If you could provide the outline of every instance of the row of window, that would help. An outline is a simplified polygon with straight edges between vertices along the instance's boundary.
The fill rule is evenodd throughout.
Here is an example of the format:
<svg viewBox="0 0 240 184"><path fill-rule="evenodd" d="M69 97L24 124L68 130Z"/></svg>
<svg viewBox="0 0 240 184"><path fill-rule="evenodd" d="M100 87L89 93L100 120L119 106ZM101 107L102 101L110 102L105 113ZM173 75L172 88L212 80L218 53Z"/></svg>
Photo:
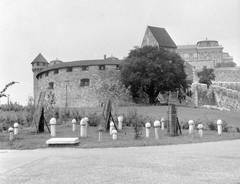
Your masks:
<svg viewBox="0 0 240 184"><path fill-rule="evenodd" d="M90 84L90 79L86 78L82 79L81 78L79 86L82 87L91 85ZM50 82L48 85L48 89L54 89L54 82Z"/></svg>
<svg viewBox="0 0 240 184"><path fill-rule="evenodd" d="M89 70L89 66L82 66L82 71L86 71ZM99 70L105 70L105 65L99 65ZM73 68L71 67L69 67L67 68L66 69L67 72L72 72L73 70ZM57 69L53 70L54 75L55 74L58 74L59 73L59 69ZM117 66L116 64L116 70L119 70L120 69L118 64ZM49 74L48 72L45 72L45 73L46 78ZM42 75L39 75L39 78L42 78Z"/></svg>

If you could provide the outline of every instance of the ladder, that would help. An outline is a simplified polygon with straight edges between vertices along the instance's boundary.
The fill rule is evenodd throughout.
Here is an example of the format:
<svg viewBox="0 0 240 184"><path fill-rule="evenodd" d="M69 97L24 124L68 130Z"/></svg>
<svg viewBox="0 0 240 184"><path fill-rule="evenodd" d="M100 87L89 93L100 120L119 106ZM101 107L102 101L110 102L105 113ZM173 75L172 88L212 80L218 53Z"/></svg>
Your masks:
<svg viewBox="0 0 240 184"><path fill-rule="evenodd" d="M46 92L47 91L41 91L39 95L35 110L34 114L33 119L32 125L31 132L34 132L39 133L39 127L38 129L39 124L42 111L42 110L44 103Z"/></svg>

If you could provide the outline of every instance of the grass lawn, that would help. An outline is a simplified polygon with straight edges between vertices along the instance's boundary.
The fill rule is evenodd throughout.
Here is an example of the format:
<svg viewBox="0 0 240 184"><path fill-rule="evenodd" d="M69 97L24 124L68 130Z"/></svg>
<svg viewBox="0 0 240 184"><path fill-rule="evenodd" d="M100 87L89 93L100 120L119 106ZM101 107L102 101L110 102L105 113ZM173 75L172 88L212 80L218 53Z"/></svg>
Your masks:
<svg viewBox="0 0 240 184"><path fill-rule="evenodd" d="M80 144L72 147L77 148L95 148L118 147L141 146L166 145L175 144L181 144L228 140L235 139L240 139L240 133L237 132L235 128L233 128L228 132L223 132L221 136L217 135L217 131L204 130L202 139L199 137L197 129L193 134L188 134L188 130L182 130L183 134L178 136L174 137L167 136L167 130L159 130L160 135L159 140L155 140L154 130L152 127L149 139L145 137L145 128L142 129L142 137L139 141L134 139L134 133L133 128L129 127L124 127L118 134L118 139L114 141L108 132L103 132L103 140L100 144L98 141L98 127L88 127L88 138L80 138ZM46 141L51 138L50 134L46 129L45 133L37 134L30 134L30 128L23 128L19 130L19 133L12 142L8 142L9 136L9 132L4 132L0 133L0 149L26 149L47 148ZM204 109L194 108L189 108L179 107L178 112L179 122L184 121L186 122L191 119L195 121L202 120L200 121L214 120L221 119L225 121L230 125L234 127L240 127L240 116L238 112L219 111L215 110ZM162 117L167 118L167 106L150 106L148 107L120 107L115 109L115 113L121 113L128 114L128 111L135 109L137 110L138 114L155 118L160 118ZM72 133L72 126L58 125L56 130L57 136L55 137L79 137L80 128L77 124L77 131ZM84 109L85 111L98 112L102 112L101 108Z"/></svg>

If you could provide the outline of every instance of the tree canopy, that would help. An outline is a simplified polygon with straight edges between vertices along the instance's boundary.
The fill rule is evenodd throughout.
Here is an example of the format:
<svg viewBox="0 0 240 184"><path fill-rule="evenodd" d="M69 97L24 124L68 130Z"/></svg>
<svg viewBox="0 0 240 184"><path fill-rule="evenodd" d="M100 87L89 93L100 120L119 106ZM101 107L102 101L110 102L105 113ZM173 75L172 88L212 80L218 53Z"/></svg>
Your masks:
<svg viewBox="0 0 240 184"><path fill-rule="evenodd" d="M127 57L125 58L120 67L121 71L121 81L126 87L130 87L131 92L134 100L135 99L139 98L143 93L148 96L149 103L155 103L156 98L160 92L162 93L170 91L177 91L178 88L187 88L186 74L184 69L185 67L185 61L176 53L163 48L161 48L150 46L146 46L142 48L136 47L130 51Z"/></svg>
<svg viewBox="0 0 240 184"><path fill-rule="evenodd" d="M215 76L214 71L213 69L208 69L205 65L200 73L199 71L197 74L197 75L199 78L199 83L207 84L208 89L209 87L212 83L212 82L210 81L215 80Z"/></svg>

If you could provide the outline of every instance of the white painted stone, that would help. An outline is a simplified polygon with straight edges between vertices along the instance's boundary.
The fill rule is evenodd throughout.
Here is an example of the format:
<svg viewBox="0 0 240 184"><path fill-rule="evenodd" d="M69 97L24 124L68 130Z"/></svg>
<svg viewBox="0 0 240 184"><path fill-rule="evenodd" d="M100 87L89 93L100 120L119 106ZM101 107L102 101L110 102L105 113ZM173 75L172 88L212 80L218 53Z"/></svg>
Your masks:
<svg viewBox="0 0 240 184"><path fill-rule="evenodd" d="M118 116L118 129L121 130L122 128L123 116Z"/></svg>
<svg viewBox="0 0 240 184"><path fill-rule="evenodd" d="M76 120L74 118L72 121L72 131L75 132L76 130Z"/></svg>
<svg viewBox="0 0 240 184"><path fill-rule="evenodd" d="M151 125L148 121L145 125L146 129L146 137L149 137L150 135L150 131Z"/></svg>
<svg viewBox="0 0 240 184"><path fill-rule="evenodd" d="M52 138L48 140L47 139L46 144L50 145L51 144L78 144L79 142L79 138Z"/></svg>
<svg viewBox="0 0 240 184"><path fill-rule="evenodd" d="M15 130L11 127L8 129L9 135L9 140L12 141L14 137L13 131Z"/></svg>
<svg viewBox="0 0 240 184"><path fill-rule="evenodd" d="M109 132L111 136L112 134L113 129L114 131L114 124L111 120Z"/></svg>
<svg viewBox="0 0 240 184"><path fill-rule="evenodd" d="M156 120L154 123L155 133L155 138L158 139L159 139L159 133L160 123L161 125L160 121Z"/></svg>
<svg viewBox="0 0 240 184"><path fill-rule="evenodd" d="M199 132L199 136L202 137L203 135L203 125L201 124L198 125Z"/></svg>
<svg viewBox="0 0 240 184"><path fill-rule="evenodd" d="M117 130L112 130L113 141L114 140L118 139L117 138Z"/></svg>
<svg viewBox="0 0 240 184"><path fill-rule="evenodd" d="M161 123L161 129L164 130L165 122L165 120L162 116Z"/></svg>
<svg viewBox="0 0 240 184"><path fill-rule="evenodd" d="M218 121L217 119L217 124L218 134L221 135L222 133L222 120L220 118Z"/></svg>
<svg viewBox="0 0 240 184"><path fill-rule="evenodd" d="M18 133L18 129L19 125L16 121L16 123L14 123L14 135L17 135Z"/></svg>
<svg viewBox="0 0 240 184"><path fill-rule="evenodd" d="M81 118L80 125L80 130L81 128L80 133L80 137L87 137L87 123L85 118L83 118L82 120Z"/></svg>
<svg viewBox="0 0 240 184"><path fill-rule="evenodd" d="M51 118L50 120L51 130L51 136L54 137L56 136L56 119L55 118Z"/></svg>
<svg viewBox="0 0 240 184"><path fill-rule="evenodd" d="M188 122L189 126L189 134L193 133L194 127L194 121L193 120L189 120Z"/></svg>

